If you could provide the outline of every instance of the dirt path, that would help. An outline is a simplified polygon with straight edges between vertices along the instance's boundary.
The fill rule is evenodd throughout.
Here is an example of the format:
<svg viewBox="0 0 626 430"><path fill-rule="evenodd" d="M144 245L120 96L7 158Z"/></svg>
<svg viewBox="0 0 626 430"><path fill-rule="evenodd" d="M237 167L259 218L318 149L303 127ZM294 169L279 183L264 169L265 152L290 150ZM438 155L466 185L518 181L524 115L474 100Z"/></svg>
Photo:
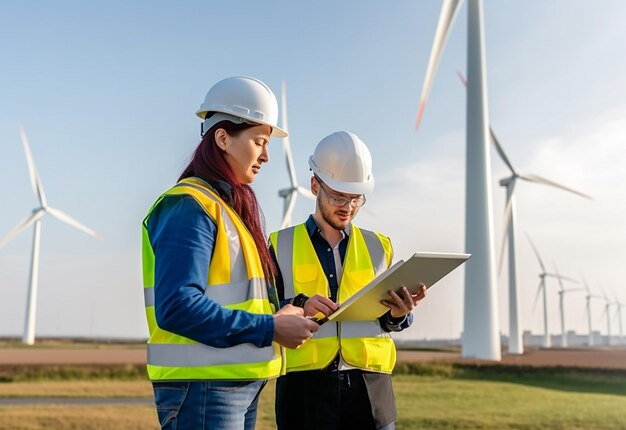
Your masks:
<svg viewBox="0 0 626 430"><path fill-rule="evenodd" d="M7 365L37 365L90 364L95 365L118 364L143 364L147 361L145 348L73 349L67 348L60 349L44 348L0 348L0 366ZM595 368L626 369L626 348L622 347L607 348L565 349L558 348L546 349L527 349L525 354L520 356L503 354L501 364L541 366L567 366ZM460 353L448 352L408 351L398 350L398 362L413 362L446 361L477 363L491 363L486 361L462 359Z"/></svg>

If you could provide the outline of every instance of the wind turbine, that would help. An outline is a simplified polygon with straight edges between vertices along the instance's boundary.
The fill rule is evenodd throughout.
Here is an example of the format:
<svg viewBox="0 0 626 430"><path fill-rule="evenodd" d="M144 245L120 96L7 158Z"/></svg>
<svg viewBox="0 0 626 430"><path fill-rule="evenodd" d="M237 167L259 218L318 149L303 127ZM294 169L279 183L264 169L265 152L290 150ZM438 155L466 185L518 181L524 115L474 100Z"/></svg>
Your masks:
<svg viewBox="0 0 626 430"><path fill-rule="evenodd" d="M603 312L603 316L606 315L607 325L607 343L609 346L612 345L612 334L610 320L610 307L611 303L603 288L601 287L600 287L602 294L601 298L605 301L604 311Z"/></svg>
<svg viewBox="0 0 626 430"><path fill-rule="evenodd" d="M40 179L38 175L26 135L22 127L20 129L20 135L26 156L32 188L39 201L39 206L33 209L31 215L24 219L0 241L0 247L2 247L29 226L33 224L34 232L32 246L31 266L23 337L22 342L29 345L34 344L35 336L39 259L40 247L41 219L47 214L93 237L100 239L100 235L62 211L48 206L46 197Z"/></svg>
<svg viewBox="0 0 626 430"><path fill-rule="evenodd" d="M568 293L585 290L585 288L573 288L565 289L563 285L563 277L561 277L555 264L555 273L556 273L560 288L558 292L559 296L560 319L561 325L561 347L567 347L567 342L565 324L564 295ZM573 280L569 280L572 281L578 284L578 282Z"/></svg>
<svg viewBox="0 0 626 430"><path fill-rule="evenodd" d="M581 274L583 281L584 286L587 293L586 298L585 296L586 302L586 308L588 323L588 332L589 330L588 339L588 346L594 346L595 342L594 342L592 326L591 305L591 298L598 298L602 299L602 296L595 295L591 294L591 291L585 277Z"/></svg>
<svg viewBox="0 0 626 430"><path fill-rule="evenodd" d="M281 229L291 226L291 217L295 204L297 195L300 194L315 201L315 197L310 190L298 185L290 145L289 136L283 139L283 147L285 155L287 167L290 179L291 187L279 190L278 195L284 200L283 205L283 217L281 225ZM282 80L281 88L282 129L288 130L287 119L286 83Z"/></svg>
<svg viewBox="0 0 626 430"><path fill-rule="evenodd" d="M542 271L539 276L540 277L540 281L535 298L533 308L535 307L540 294L542 292L543 304L544 337L542 346L548 349L551 345L551 341L548 328L547 300L546 281L546 277L551 277L570 281L575 283L576 281L570 278L554 273L547 272L544 264L535 245L528 234L526 234L528 240L536 256Z"/></svg>
<svg viewBox="0 0 626 430"><path fill-rule="evenodd" d="M620 344L624 344L625 342L623 334L623 326L622 313L621 309L625 307L626 307L626 304L620 302L614 291L613 293L615 300L616 312L618 317L619 327L619 342Z"/></svg>
<svg viewBox="0 0 626 430"><path fill-rule="evenodd" d="M491 126L489 130L491 140L497 152L512 174L500 180L500 185L506 188L506 201L503 222L503 230L498 259L498 273L501 273L505 247L508 238L508 246L509 302L509 345L508 352L512 354L523 354L524 350L519 309L516 270L515 242L516 200L514 192L517 179L525 181L544 185L567 191L592 200L590 196L537 175L518 173L510 161ZM462 73L457 71L458 76L466 88L468 83Z"/></svg>
<svg viewBox="0 0 626 430"><path fill-rule="evenodd" d="M491 177L488 125L487 86L484 47L483 14L483 0L468 0L468 37L467 66L468 88L467 94L466 177L465 247L467 252L472 254L472 260L465 265L464 321L462 345L462 357L474 358L498 361L501 359L496 278L494 259ZM415 127L419 127L441 55L451 29L462 4L462 0L444 0L430 56L423 87Z"/></svg>

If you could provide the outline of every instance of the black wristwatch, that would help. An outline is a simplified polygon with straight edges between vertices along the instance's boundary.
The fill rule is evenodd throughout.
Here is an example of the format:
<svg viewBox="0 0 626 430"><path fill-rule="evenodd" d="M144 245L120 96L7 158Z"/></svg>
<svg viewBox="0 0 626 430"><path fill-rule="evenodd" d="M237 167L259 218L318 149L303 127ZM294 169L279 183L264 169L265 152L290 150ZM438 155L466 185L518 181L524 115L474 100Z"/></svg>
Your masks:
<svg viewBox="0 0 626 430"><path fill-rule="evenodd" d="M305 294L301 293L294 297L292 301L292 305L298 307L303 308L305 303L309 298L310 297Z"/></svg>

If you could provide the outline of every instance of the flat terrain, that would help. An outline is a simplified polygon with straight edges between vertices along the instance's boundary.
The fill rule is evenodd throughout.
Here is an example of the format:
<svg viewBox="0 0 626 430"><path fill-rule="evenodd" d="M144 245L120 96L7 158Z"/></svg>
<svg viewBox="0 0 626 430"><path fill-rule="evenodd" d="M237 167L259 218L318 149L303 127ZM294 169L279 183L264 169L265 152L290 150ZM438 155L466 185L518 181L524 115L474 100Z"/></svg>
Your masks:
<svg viewBox="0 0 626 430"><path fill-rule="evenodd" d="M10 347L0 348L0 367L4 365L54 365L73 364L77 365L134 364L143 364L147 361L145 347L140 345L131 347L125 346L106 347L88 346L83 345L76 347L68 345L61 348L45 347ZM626 369L626 347L572 349L557 348L547 349L528 348L523 356L503 354L501 364L508 365L521 365L547 367L552 366L616 369ZM448 361L459 363L491 363L486 361L462 359L459 352L437 351L420 351L398 350L398 362L415 362Z"/></svg>
<svg viewBox="0 0 626 430"><path fill-rule="evenodd" d="M626 347L584 349L530 349L522 356L504 355L500 363L462 359L458 350L399 350L397 371L393 378L398 408L397 430L422 429L626 429ZM115 345L44 343L31 347L0 342L0 429L41 430L51 428L62 430L79 429L94 430L117 429L157 429L156 414L152 401L152 388L145 376L146 345ZM274 429L273 399L275 382L271 380L261 395L257 430Z"/></svg>

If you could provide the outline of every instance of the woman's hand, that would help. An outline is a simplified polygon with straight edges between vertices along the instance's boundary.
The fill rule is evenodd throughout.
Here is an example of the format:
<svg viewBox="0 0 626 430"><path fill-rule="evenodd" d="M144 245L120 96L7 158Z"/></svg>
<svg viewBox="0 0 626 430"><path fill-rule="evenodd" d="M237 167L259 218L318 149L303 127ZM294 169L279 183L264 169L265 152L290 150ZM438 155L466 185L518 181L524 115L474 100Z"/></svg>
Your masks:
<svg viewBox="0 0 626 430"><path fill-rule="evenodd" d="M316 323L304 317L304 313L302 308L297 307L290 305L286 305L274 315L274 341L288 348L294 349L299 347L317 331L321 327Z"/></svg>

